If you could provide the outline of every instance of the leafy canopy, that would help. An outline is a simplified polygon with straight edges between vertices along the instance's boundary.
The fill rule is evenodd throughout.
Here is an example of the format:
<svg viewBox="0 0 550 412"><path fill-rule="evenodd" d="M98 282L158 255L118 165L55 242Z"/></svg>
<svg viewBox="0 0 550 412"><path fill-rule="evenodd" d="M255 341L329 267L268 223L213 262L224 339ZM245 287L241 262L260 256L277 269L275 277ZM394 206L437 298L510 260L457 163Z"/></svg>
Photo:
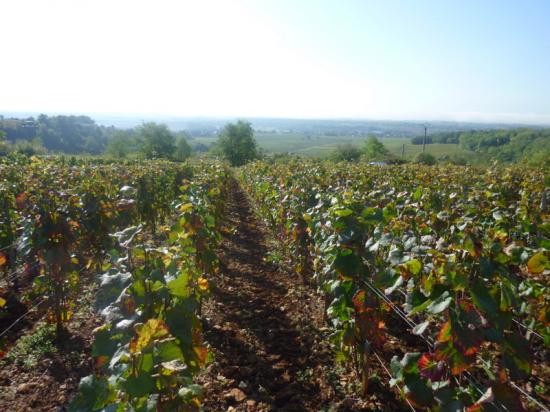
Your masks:
<svg viewBox="0 0 550 412"><path fill-rule="evenodd" d="M150 122L144 124L137 128L137 133L141 148L141 152L146 159L161 158L171 158L176 150L176 141L174 134L170 131L166 125Z"/></svg>
<svg viewBox="0 0 550 412"><path fill-rule="evenodd" d="M176 149L175 153L174 158L179 161L183 161L190 157L192 150L190 146L187 141L187 134L184 132L178 132L176 140Z"/></svg>
<svg viewBox="0 0 550 412"><path fill-rule="evenodd" d="M428 153L420 153L415 157L415 162L418 163L426 165L435 165L437 162L437 160L432 154Z"/></svg>
<svg viewBox="0 0 550 412"><path fill-rule="evenodd" d="M107 146L107 153L111 156L119 158L125 158L132 150L135 144L135 142L130 132L125 130L116 130L109 139Z"/></svg>
<svg viewBox="0 0 550 412"><path fill-rule="evenodd" d="M339 145L334 151L331 155L332 160L337 161L342 161L355 162L359 160L361 156L361 150L354 146L350 144L345 144L343 145Z"/></svg>
<svg viewBox="0 0 550 412"><path fill-rule="evenodd" d="M369 136L365 144L364 149L365 157L369 160L383 160L387 158L389 154L388 149L374 136Z"/></svg>
<svg viewBox="0 0 550 412"><path fill-rule="evenodd" d="M237 123L230 123L225 126L220 135L218 141L218 146L225 159L229 161L232 166L241 166L252 160L258 158L257 144L254 136L254 132L249 122L239 120Z"/></svg>

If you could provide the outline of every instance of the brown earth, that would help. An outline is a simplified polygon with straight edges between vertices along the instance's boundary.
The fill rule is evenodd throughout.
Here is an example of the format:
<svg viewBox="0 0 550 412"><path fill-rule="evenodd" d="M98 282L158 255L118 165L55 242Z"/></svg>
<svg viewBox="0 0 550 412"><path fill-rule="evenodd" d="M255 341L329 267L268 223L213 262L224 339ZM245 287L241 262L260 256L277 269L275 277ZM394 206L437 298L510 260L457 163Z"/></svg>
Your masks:
<svg viewBox="0 0 550 412"><path fill-rule="evenodd" d="M25 358L10 362L3 360L0 366L0 411L65 411L68 403L76 393L81 378L91 373L93 369L93 362L91 355L92 330L101 323L92 308L95 294L95 288L91 286L81 293L82 299L79 303L80 309L66 326L67 330L66 338L58 342L54 342L56 351L41 358L33 365L25 365ZM31 330L27 331L25 335L32 335L42 323L38 322L34 324Z"/></svg>
<svg viewBox="0 0 550 412"><path fill-rule="evenodd" d="M224 236L221 247L222 271L213 282L212 296L204 305L205 337L216 359L199 378L205 389L205 410L210 411L297 411L410 410L386 387L387 379L383 371L373 366L373 374L382 378L369 383L369 394L363 399L357 395L357 377L349 371L335 366L329 344L328 330L323 327L323 300L312 288L300 282L298 276L269 263L267 259L269 238L265 226L253 216L249 200L235 181L227 205L227 223L230 229Z"/></svg>

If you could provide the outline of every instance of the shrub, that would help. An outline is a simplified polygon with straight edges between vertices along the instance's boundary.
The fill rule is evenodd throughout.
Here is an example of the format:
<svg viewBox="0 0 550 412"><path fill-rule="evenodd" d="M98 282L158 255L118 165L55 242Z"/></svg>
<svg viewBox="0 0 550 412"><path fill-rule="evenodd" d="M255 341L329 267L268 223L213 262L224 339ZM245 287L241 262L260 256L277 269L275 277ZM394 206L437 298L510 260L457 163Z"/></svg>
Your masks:
<svg viewBox="0 0 550 412"><path fill-rule="evenodd" d="M416 156L415 161L417 163L427 165L434 165L437 163L437 159L432 155L428 153L420 153Z"/></svg>
<svg viewBox="0 0 550 412"><path fill-rule="evenodd" d="M336 161L340 161L357 162L361 156L361 150L354 146L350 144L346 144L344 145L340 145L334 150L330 156L332 160Z"/></svg>

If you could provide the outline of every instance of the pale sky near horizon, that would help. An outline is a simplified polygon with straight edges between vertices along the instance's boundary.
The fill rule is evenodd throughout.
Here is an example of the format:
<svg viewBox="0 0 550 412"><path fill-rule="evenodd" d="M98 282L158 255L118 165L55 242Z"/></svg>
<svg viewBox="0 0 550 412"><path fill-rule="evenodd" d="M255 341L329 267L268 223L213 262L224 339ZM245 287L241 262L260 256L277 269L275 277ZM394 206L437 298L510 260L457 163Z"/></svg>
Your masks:
<svg viewBox="0 0 550 412"><path fill-rule="evenodd" d="M0 3L0 37L2 41L0 67L0 112L39 112L145 114L188 116L209 116L402 119L451 120L550 124L550 1L468 0L459 1L431 0L376 1L358 0L198 0L194 1L86 0L5 0Z"/></svg>

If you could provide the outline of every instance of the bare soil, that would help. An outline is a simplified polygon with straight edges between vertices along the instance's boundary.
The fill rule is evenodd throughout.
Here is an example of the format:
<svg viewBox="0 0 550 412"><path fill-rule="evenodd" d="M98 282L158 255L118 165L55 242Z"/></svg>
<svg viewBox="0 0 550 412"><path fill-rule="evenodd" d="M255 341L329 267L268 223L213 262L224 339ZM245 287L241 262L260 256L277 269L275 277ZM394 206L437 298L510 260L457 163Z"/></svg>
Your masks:
<svg viewBox="0 0 550 412"><path fill-rule="evenodd" d="M25 365L22 359L17 362L8 362L3 359L0 371L0 411L65 411L68 403L76 393L81 378L91 373L93 369L93 361L91 354L92 330L101 323L93 309L94 288L91 286L81 294L83 300L78 304L81 308L67 325L66 338L58 342L54 342L56 351L38 360L37 364L33 366ZM33 334L40 323L36 323L25 334Z"/></svg>

